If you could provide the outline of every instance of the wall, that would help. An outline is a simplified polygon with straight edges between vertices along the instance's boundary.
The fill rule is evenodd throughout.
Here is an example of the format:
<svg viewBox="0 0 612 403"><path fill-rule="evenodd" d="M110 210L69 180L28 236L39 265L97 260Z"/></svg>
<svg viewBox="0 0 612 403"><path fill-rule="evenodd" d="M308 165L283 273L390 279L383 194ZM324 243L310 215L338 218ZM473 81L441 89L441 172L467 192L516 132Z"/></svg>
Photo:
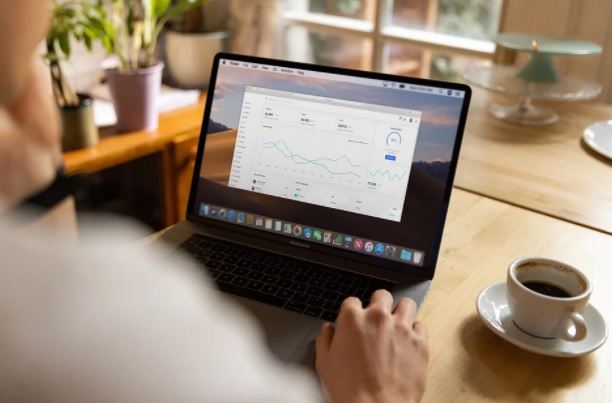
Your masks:
<svg viewBox="0 0 612 403"><path fill-rule="evenodd" d="M62 67L71 84L79 92L85 92L90 88L98 83L103 74L101 67L101 63L106 56L102 45L96 44L92 53L89 53L83 45L79 44L73 44L73 51L70 60L62 62Z"/></svg>

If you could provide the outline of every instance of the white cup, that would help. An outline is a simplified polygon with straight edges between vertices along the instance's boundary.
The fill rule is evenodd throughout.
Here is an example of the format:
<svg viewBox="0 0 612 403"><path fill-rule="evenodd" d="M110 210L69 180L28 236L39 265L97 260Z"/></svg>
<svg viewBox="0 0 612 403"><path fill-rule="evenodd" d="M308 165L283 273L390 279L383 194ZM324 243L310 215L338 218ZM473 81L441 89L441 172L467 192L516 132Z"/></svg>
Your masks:
<svg viewBox="0 0 612 403"><path fill-rule="evenodd" d="M592 290L591 284L586 276L575 268L562 262L541 258L528 257L519 259L510 264L506 281L508 302L511 315L515 324L526 333L539 338L558 338L569 341L579 341L585 338L587 333L587 326L581 313L587 306ZM564 291L567 296L560 296Z"/></svg>

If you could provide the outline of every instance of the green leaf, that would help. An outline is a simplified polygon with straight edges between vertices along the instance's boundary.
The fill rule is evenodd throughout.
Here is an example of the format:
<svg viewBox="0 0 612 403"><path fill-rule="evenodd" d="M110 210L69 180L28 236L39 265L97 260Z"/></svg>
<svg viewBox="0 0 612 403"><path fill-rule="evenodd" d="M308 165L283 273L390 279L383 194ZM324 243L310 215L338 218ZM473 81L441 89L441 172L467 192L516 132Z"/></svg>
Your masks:
<svg viewBox="0 0 612 403"><path fill-rule="evenodd" d="M87 50L91 52L93 47L92 41L92 37L90 37L86 32L83 38Z"/></svg>
<svg viewBox="0 0 612 403"><path fill-rule="evenodd" d="M167 11L169 6L170 6L171 0L149 0L152 4L153 17L158 18L161 16ZM148 0L144 0L145 2Z"/></svg>
<svg viewBox="0 0 612 403"><path fill-rule="evenodd" d="M110 37L106 36L101 38L103 46L107 52L107 53L111 53L113 49L113 43Z"/></svg>
<svg viewBox="0 0 612 403"><path fill-rule="evenodd" d="M71 50L70 39L68 32L64 31L64 32L59 33L58 38L59 45L62 52L66 57L70 57Z"/></svg>
<svg viewBox="0 0 612 403"><path fill-rule="evenodd" d="M89 18L88 16L88 24L90 28L90 29L94 29L96 32L101 33L107 31L107 27L104 22L99 19L95 17L90 16Z"/></svg>

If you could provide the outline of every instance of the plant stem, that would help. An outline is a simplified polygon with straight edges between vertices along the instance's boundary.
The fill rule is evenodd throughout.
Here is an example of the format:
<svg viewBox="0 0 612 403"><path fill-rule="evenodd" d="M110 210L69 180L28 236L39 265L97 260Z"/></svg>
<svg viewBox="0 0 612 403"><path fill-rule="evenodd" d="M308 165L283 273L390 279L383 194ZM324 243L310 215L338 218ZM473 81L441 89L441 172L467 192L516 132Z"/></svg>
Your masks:
<svg viewBox="0 0 612 403"><path fill-rule="evenodd" d="M143 21L135 21L134 24L134 29L132 41L132 47L131 56L132 54L131 63L131 70L138 70L139 55L142 44L143 36L142 38L143 26Z"/></svg>
<svg viewBox="0 0 612 403"><path fill-rule="evenodd" d="M114 0L114 4L112 18L115 34L115 52L119 59L119 70L124 70L129 69L128 43L128 37L129 35L127 25L125 19L125 12L123 2L123 0Z"/></svg>
<svg viewBox="0 0 612 403"><path fill-rule="evenodd" d="M53 92L57 103L59 107L72 106L76 106L80 103L78 97L63 73L59 60L50 60L49 65L51 76ZM48 54L56 54L54 41L48 41L46 44Z"/></svg>

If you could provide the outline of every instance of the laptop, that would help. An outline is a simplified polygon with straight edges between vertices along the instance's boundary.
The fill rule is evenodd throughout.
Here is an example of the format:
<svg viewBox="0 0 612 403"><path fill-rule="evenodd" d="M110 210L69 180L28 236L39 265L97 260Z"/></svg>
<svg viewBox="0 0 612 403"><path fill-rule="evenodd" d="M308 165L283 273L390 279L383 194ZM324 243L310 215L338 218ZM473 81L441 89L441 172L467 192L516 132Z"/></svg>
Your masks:
<svg viewBox="0 0 612 403"><path fill-rule="evenodd" d="M214 60L185 221L174 226L160 238L177 248L182 256L204 270L222 294L246 308L259 321L271 350L282 360L314 367L314 341L324 321L335 322L341 302L348 296L357 296L365 306L376 289L390 290L396 303L401 297L411 297L421 307L434 275L471 94L468 85L222 53Z"/></svg>

